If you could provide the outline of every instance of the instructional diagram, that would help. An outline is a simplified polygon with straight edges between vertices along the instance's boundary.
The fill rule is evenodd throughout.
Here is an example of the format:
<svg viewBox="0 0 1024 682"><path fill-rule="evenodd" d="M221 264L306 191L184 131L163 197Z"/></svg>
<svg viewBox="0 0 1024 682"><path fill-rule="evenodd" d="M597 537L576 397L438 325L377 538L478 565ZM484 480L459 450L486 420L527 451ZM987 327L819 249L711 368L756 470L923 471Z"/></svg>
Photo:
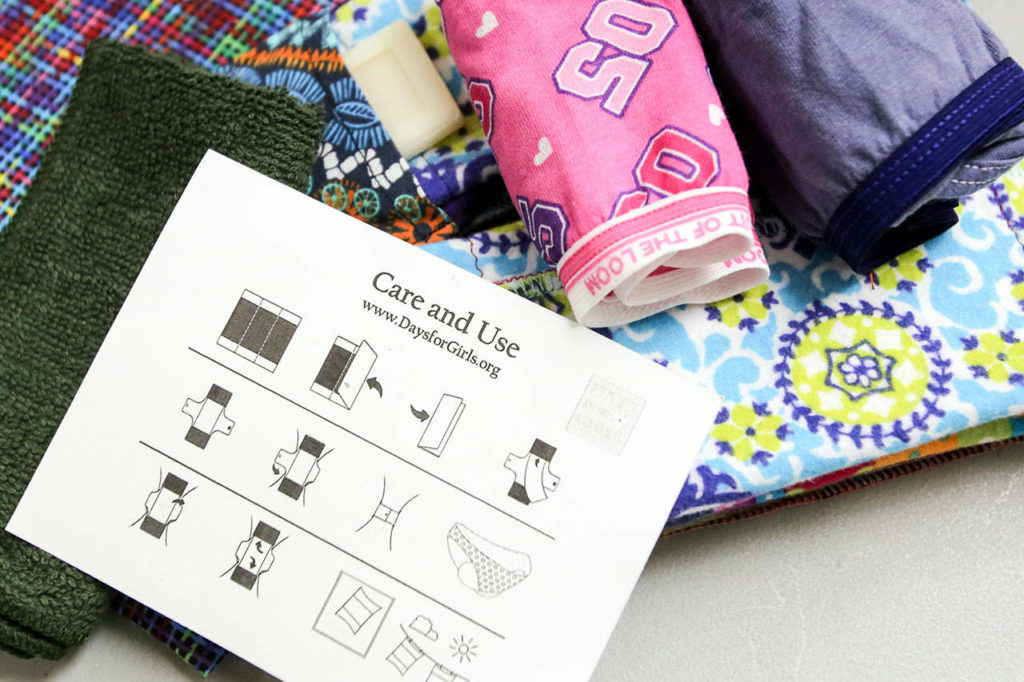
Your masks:
<svg viewBox="0 0 1024 682"><path fill-rule="evenodd" d="M626 445L646 405L644 400L609 381L599 376L592 376L579 399L566 427L566 431L611 454L619 454Z"/></svg>
<svg viewBox="0 0 1024 682"><path fill-rule="evenodd" d="M449 646L451 653L451 658L457 659L459 663L470 663L478 655L477 650L479 648L472 637L467 638L464 634L457 637L453 637Z"/></svg>
<svg viewBox="0 0 1024 682"><path fill-rule="evenodd" d="M230 579L237 584L251 591L255 585L258 597L260 578L270 570L275 560L274 550L282 544L287 538L282 538L280 531L267 523L260 521L254 531L250 528L249 536L239 543L235 552L235 564L222 575L231 574Z"/></svg>
<svg viewBox="0 0 1024 682"><path fill-rule="evenodd" d="M272 469L277 478L271 485L276 486L278 491L295 500L304 497L305 489L315 481L320 472L320 463L327 454L324 443L306 434L302 439L301 443L297 443L293 450L279 450L273 462Z"/></svg>
<svg viewBox="0 0 1024 682"><path fill-rule="evenodd" d="M201 401L186 399L182 412L190 417L192 423L185 436L185 441L201 449L205 449L214 433L220 433L226 436L230 435L235 425L234 421L227 417L226 409L232 397L232 393L213 383L209 389L206 397Z"/></svg>
<svg viewBox="0 0 1024 682"><path fill-rule="evenodd" d="M555 491L561 479L549 470L557 448L539 439L535 439L529 453L525 455L508 454L504 467L514 473L515 478L508 492L508 496L524 504L528 505L546 500L548 494Z"/></svg>
<svg viewBox="0 0 1024 682"><path fill-rule="evenodd" d="M463 271L210 152L183 193L97 353L6 530L120 591L144 598L243 658L288 682L329 679L422 682L586 681L721 406L713 393L591 332Z"/></svg>
<svg viewBox="0 0 1024 682"><path fill-rule="evenodd" d="M169 473L162 477L160 485L147 496L144 506L145 513L130 525L139 524L142 531L157 539L163 539L166 545L168 540L167 530L168 526L178 520L185 506L185 497L195 489L188 489L187 481L173 474Z"/></svg>
<svg viewBox="0 0 1024 682"><path fill-rule="evenodd" d="M477 534L461 523L457 523L452 526L447 535L447 544L450 556L461 583L483 597L495 597L511 589L527 578L533 569L530 558L526 553L513 550L495 543Z"/></svg>
<svg viewBox="0 0 1024 682"><path fill-rule="evenodd" d="M378 356L372 347L365 341L355 344L339 335L329 350L311 388L313 392L349 409L353 406L364 384L383 396L383 389L378 380L370 374Z"/></svg>
<svg viewBox="0 0 1024 682"><path fill-rule="evenodd" d="M460 397L445 393L439 400L435 409L429 416L429 420L418 443L419 448L437 457L441 456L451 437L465 409L465 404ZM427 420L427 414L413 407L412 411L414 416L421 421Z"/></svg>
<svg viewBox="0 0 1024 682"><path fill-rule="evenodd" d="M313 627L316 632L362 657L366 657L383 624L394 601L392 597L342 570L319 612Z"/></svg>
<svg viewBox="0 0 1024 682"><path fill-rule="evenodd" d="M241 295L217 341L218 345L273 373L281 360L301 320L299 316L264 298L246 289Z"/></svg>
<svg viewBox="0 0 1024 682"><path fill-rule="evenodd" d="M458 680L469 682L469 678L463 676L439 662L436 653L427 653L436 648L438 634L429 618L420 614L410 623L401 625L403 637L387 656L386 661L394 667L402 677L414 682L454 682Z"/></svg>
<svg viewBox="0 0 1024 682"><path fill-rule="evenodd" d="M392 551L395 526L407 506L417 498L419 494L415 494L401 502L394 499L394 494L389 498L387 487L387 478L384 477L379 502L372 514L355 532L361 532L371 527L380 528L386 535L388 549Z"/></svg>

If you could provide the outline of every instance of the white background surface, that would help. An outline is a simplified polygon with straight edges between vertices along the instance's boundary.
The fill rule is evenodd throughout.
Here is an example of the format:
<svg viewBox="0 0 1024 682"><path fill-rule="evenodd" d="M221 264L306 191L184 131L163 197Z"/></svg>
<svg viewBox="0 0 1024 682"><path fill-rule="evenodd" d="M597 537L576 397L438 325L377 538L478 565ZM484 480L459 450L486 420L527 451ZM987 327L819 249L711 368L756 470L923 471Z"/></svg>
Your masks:
<svg viewBox="0 0 1024 682"><path fill-rule="evenodd" d="M600 663L594 682L719 679L1024 679L1024 503L1024 446L1015 446L830 501L779 511L769 516L662 541L656 549ZM0 653L0 680L15 682L42 680L94 682L113 680L193 681L201 679L167 649L124 618L107 615L87 643L60 662L24 661ZM995 27L1018 60L1024 61L1024 5L1018 0L974 0L973 5ZM230 655L210 678L220 682L263 681L273 679Z"/></svg>

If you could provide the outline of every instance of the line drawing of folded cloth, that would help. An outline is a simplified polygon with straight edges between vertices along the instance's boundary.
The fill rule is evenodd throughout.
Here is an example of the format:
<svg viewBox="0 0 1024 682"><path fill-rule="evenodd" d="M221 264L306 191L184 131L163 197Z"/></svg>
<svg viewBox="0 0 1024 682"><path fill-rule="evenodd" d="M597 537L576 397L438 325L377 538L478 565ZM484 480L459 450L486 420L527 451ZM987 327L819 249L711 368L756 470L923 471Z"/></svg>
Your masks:
<svg viewBox="0 0 1024 682"><path fill-rule="evenodd" d="M310 390L350 410L377 359L377 355L373 348L365 341L361 341L358 345L338 335L329 350Z"/></svg>
<svg viewBox="0 0 1024 682"><path fill-rule="evenodd" d="M461 398L446 393L440 399L418 443L419 448L437 457L441 456L465 409L465 403Z"/></svg>
<svg viewBox="0 0 1024 682"><path fill-rule="evenodd" d="M514 473L515 477L507 495L523 504L528 505L546 500L549 494L556 490L561 479L549 469L556 452L556 447L536 438L527 456L509 453L503 467Z"/></svg>
<svg viewBox="0 0 1024 682"><path fill-rule="evenodd" d="M185 502L184 498L190 491L186 491L188 482L169 472L164 477L159 488L153 491L147 496L145 504L145 512L141 518L140 530L158 539L163 538L167 541L165 533L167 527L178 519L183 509Z"/></svg>
<svg viewBox="0 0 1024 682"><path fill-rule="evenodd" d="M217 341L219 345L271 372L275 371L301 320L299 316L264 298L246 289L241 295Z"/></svg>
<svg viewBox="0 0 1024 682"><path fill-rule="evenodd" d="M227 417L226 409L232 397L232 393L213 383L210 388L206 397L201 401L187 399L181 411L192 419L192 424L185 436L184 440L204 450L213 434L220 433L229 436L235 425L234 421Z"/></svg>
<svg viewBox="0 0 1024 682"><path fill-rule="evenodd" d="M320 460L327 455L324 443L306 434L299 445L292 451L281 449L275 457L271 470L280 477L274 483L278 485L278 491L297 501L308 486L314 482L320 473Z"/></svg>

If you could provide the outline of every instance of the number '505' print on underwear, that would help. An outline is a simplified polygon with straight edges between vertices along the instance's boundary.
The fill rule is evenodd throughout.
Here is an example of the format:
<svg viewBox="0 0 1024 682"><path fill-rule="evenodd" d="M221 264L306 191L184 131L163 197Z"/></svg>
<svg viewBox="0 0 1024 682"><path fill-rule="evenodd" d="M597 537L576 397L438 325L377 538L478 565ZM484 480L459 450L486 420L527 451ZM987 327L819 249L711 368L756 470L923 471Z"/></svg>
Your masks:
<svg viewBox="0 0 1024 682"><path fill-rule="evenodd" d="M585 100L601 99L600 105L603 110L617 117L622 117L651 65L648 55L659 50L677 26L677 20L668 9L635 0L604 0L595 5L582 26L582 31L588 39L569 48L552 76L558 92L572 95Z"/></svg>
<svg viewBox="0 0 1024 682"><path fill-rule="evenodd" d="M550 202L537 200L531 205L529 199L523 196L517 196L516 200L518 210L525 224L531 239L540 251L542 257L550 264L557 265L566 251L569 221L564 210L560 205Z"/></svg>
<svg viewBox="0 0 1024 682"><path fill-rule="evenodd" d="M490 81L475 78L469 80L468 89L471 103L479 118L487 142L491 142L494 124L494 115L495 93L493 85Z"/></svg>
<svg viewBox="0 0 1024 682"><path fill-rule="evenodd" d="M693 135L672 126L666 126L650 139L633 170L636 187L621 193L615 202L609 220L649 204L652 196L655 200L693 190L709 187L721 173L720 153L714 147Z"/></svg>

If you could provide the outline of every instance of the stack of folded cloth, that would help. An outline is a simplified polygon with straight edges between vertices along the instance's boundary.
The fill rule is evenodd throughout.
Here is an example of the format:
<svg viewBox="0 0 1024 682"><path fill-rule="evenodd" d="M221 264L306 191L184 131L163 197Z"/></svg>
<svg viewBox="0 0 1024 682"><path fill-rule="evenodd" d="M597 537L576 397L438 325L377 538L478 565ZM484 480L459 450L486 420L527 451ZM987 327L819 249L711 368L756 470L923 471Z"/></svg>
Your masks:
<svg viewBox="0 0 1024 682"><path fill-rule="evenodd" d="M746 0L724 3L713 0L606 0L565 2L542 22L534 21L535 8L509 1L467 0L443 6L455 61L477 95L474 102L524 223L544 259L556 267L578 321L589 326L627 323L683 303L702 303L736 294L764 281L763 257L746 234L746 176L690 22L691 14L710 57L712 74L724 95L756 187L803 236L828 243L857 273L868 272L953 226L958 199L988 184L1024 155L1024 72L967 6L947 0L856 0L840 3Z"/></svg>
<svg viewBox="0 0 1024 682"><path fill-rule="evenodd" d="M293 102L106 44L92 50L66 123L8 236L0 233L2 282L12 333L0 334L12 388L30 376L54 376L56 385L16 389L3 408L14 449L3 450L1 518L9 514L132 279L210 134L218 150L416 244L431 240L430 251L591 327L630 322L602 333L666 366L683 369L718 390L727 402L665 528L671 531L748 516L785 504L826 497L1024 436L1024 342L1014 334L1024 321L1024 273L1016 235L1023 227L1024 165L990 184L1023 155L1021 73L989 31L960 3L856 0L838 5L739 0L725 9L701 0L571 2L548 18L541 41L531 14L512 2L445 2L455 70L434 0L367 0L298 22L228 67L242 81L287 85L299 99L329 106L326 122ZM399 18L409 21L468 118L465 128L418 157L391 161L405 172L384 188L370 175L332 175L347 157L344 113L365 104L339 58L345 46ZM0 646L19 654L56 657L84 638L108 597L101 585L4 533L0 543ZM127 598L116 605L206 673L224 650ZM199 137L165 137L182 103L208 114ZM137 105L118 112L87 104L119 77ZM183 79L196 82L204 105L163 101ZM74 331L74 345L24 331L49 327L55 314ZM71 172L92 165L109 142L111 174L95 189L95 174ZM371 185L385 216L358 210L354 193ZM744 159L763 202L752 231ZM514 204L525 222L450 240L506 217ZM373 142L355 145L384 159L395 153L383 129ZM241 52L237 41L210 50L199 61L224 68L224 51ZM111 140L111 129L135 130L133 153ZM244 98L270 118L241 117L233 106ZM705 48L724 106L709 80L701 48ZM703 220L703 231L681 236L678 227ZM635 258L628 273L609 258ZM99 226L99 216L131 215ZM852 30L865 38L849 48ZM190 53L188 39L171 48Z"/></svg>
<svg viewBox="0 0 1024 682"><path fill-rule="evenodd" d="M629 323L684 303L708 303L764 283L769 271L753 230L745 167L707 69L697 36L680 2L641 3L635 0L570 0L537 21L536 7L511 0L464 0L442 5L449 43L516 206L543 258L557 269L578 322L590 326Z"/></svg>
<svg viewBox="0 0 1024 682"><path fill-rule="evenodd" d="M182 54L202 65L257 84L286 87L297 99L318 105L327 120L318 119L319 154L287 182L312 191L317 198L409 242L422 243L459 234L454 223L419 190L419 177L394 177L392 167L408 168L350 76L337 49L325 41L328 15L315 15L267 38L264 44L240 55L268 32L283 26L295 14L318 10L319 4L310 0L294 0L280 7L263 0L245 8L235 0L219 0L209 3L167 3L145 12L132 1L113 8L98 2L63 7L7 6L0 12L13 32L0 36L11 41L0 45L4 71L18 100L32 106L15 108L11 114L26 124L4 131L1 164L7 170L0 193L5 219L13 216L39 163L38 149L47 145L68 101L86 42L99 35L109 35ZM161 111L162 98L152 98L150 109L138 103L164 77L172 93L184 76L141 63L139 72L123 82L127 89L137 85L136 78L151 79L131 101L134 106L109 111L73 106L59 143L47 164L67 164L68 152L91 125L97 150L103 150L120 129L136 131L123 139L134 143L135 178L118 178L125 159L111 153L107 189L148 207L138 215L146 229L121 235L148 253L146 237L164 221L143 216L151 203L159 209L185 185L178 166L163 167L160 155L148 151L151 144L161 153L202 152L207 146L188 138L167 139L192 100L173 103L162 128L153 129L152 113ZM13 567L0 578L0 647L22 656L58 657L85 636L106 600L107 590L59 562L46 558L66 589L66 599L54 601L51 614L32 613L37 598L51 599L42 570L13 570L24 543L3 534L2 543L10 542L10 552L0 548L0 561ZM457 176L464 184L438 198L486 203L497 169L481 175L478 170L494 166L489 150L464 129L416 159L427 174L444 169L446 179ZM224 654L223 648L122 595L115 600L115 608L164 642L198 671L209 673ZM4 514L9 515L44 446L19 449L19 467L10 466ZM118 59L94 57L75 101L95 99L99 81L118 77ZM116 294L83 303L94 292L84 291L70 304L97 309L96 320L111 319L121 299ZM96 177L78 176L62 179L69 206L94 192ZM241 160L263 152L265 129L285 129L288 123L272 116L251 130L252 153L235 156ZM47 411L32 403L31 428L48 429L67 405L58 398ZM197 111L230 103L237 92L223 79L209 80L214 91ZM97 252L111 247L101 239L82 248L83 267L109 264L109 258ZM440 15L435 6L429 26L417 21L417 30L424 44L440 39ZM251 114L290 106L284 98L272 96L230 124L245 124ZM165 183L157 195L137 184L147 178ZM249 164L274 178L287 179L272 168L255 161ZM52 183L40 179L32 195L52 192ZM449 58L433 50L439 68L451 69ZM359 163L336 174L348 157L359 153ZM69 373L61 378L77 386L74 367L61 367ZM228 122L212 115L207 122L211 130ZM86 363L92 353L78 352L69 360ZM55 220L54 238L71 226ZM384 178L374 162L390 159ZM451 154L452 146L467 150L462 156ZM12 298L28 294L10 286ZM294 142L284 133L278 145ZM499 217L502 209L480 212ZM224 68L233 53L237 55L231 67ZM147 144L137 139L153 133ZM461 81L448 75L449 86ZM29 549L31 557L46 556Z"/></svg>
<svg viewBox="0 0 1024 682"><path fill-rule="evenodd" d="M784 219L763 212L756 222L772 272L769 283L717 303L674 309L633 324L603 330L615 341L667 367L713 387L726 401L666 524L667 533L758 515L785 506L823 499L981 452L1024 437L1024 253L1018 240L1024 225L1024 162L995 182L963 201L957 226L866 276L855 275L834 253L801 237ZM558 313L569 316L568 300L554 270L544 263L522 222L502 228L426 247L433 254Z"/></svg>
<svg viewBox="0 0 1024 682"><path fill-rule="evenodd" d="M1020 409L1024 379L1024 340L1019 338L1024 282L1020 252L1021 204L1024 146L1024 73L989 29L964 4L939 0L855 0L839 3L685 0L750 170L761 208L757 223L773 273L770 282L708 305L678 308L605 333L660 363L695 373L727 398L701 462L684 487L666 529L675 530L739 518L795 502L819 499L980 451L1024 435ZM567 49L565 61L542 59L552 81L519 73L519 61L494 59L529 21L524 9L497 4L452 3L443 5L457 63L470 77L499 81L513 101L480 110L497 131L503 117L521 148L507 152L496 138L495 149L503 175L538 192L571 192L599 174L621 171L592 161L591 153L616 152L623 141L596 124L597 140L577 141L554 177L537 183L521 132L556 128L573 106L632 107L623 82L646 88L661 55L656 50L630 80L627 69L657 33L659 10L670 11L684 24L680 1L607 0L567 11L588 39L579 46L573 31L548 36L546 51ZM523 223L430 248L433 252L558 312L592 323L590 301L581 301L560 260L556 271L546 267L553 230L538 230L530 202L520 203ZM703 90L689 91L686 66L678 64L676 99L703 98ZM567 89L580 100L568 105L550 99ZM616 49L594 48L603 36L618 36ZM580 63L566 88L566 62ZM490 99L501 103L503 90L495 87ZM631 32L639 47L627 49Z"/></svg>

